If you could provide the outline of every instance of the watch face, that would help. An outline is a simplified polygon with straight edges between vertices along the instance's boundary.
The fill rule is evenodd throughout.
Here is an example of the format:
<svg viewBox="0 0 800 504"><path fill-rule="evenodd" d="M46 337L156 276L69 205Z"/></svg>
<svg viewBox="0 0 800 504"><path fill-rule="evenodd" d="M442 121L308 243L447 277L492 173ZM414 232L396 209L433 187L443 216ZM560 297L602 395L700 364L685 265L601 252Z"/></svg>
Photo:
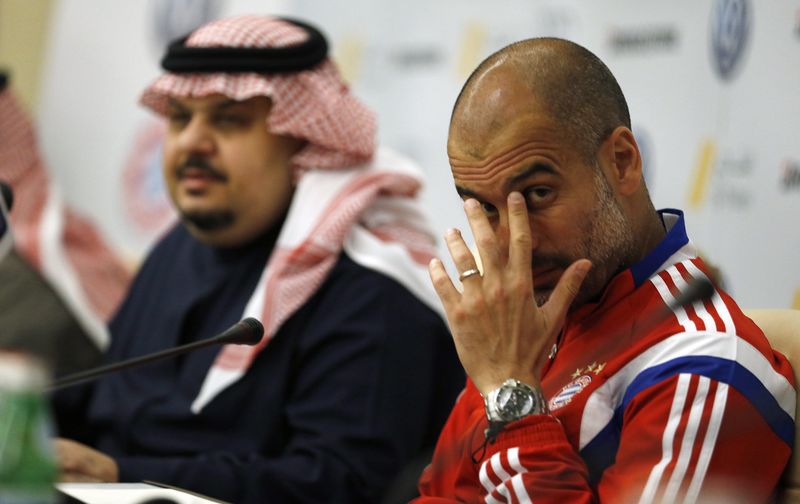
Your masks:
<svg viewBox="0 0 800 504"><path fill-rule="evenodd" d="M519 418L528 414L534 408L534 399L531 393L522 388L513 386L502 386L498 392L496 401L498 413L505 419L510 420Z"/></svg>

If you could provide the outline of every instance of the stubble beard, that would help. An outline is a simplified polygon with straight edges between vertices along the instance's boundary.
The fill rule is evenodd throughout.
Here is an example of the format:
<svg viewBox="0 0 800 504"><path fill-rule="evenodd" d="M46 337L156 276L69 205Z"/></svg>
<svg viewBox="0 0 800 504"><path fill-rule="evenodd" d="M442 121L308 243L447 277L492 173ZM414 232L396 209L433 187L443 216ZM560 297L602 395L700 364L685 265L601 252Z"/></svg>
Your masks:
<svg viewBox="0 0 800 504"><path fill-rule="evenodd" d="M570 307L574 309L600 296L613 276L631 266L635 257L635 239L630 221L622 211L604 175L599 167L594 167L593 178L597 200L597 204L591 213L591 217L584 222L582 229L584 237L580 246L571 257L562 256L557 262L565 269L576 260L586 258L592 262L592 266ZM534 295L537 303L540 307L549 299L551 292Z"/></svg>

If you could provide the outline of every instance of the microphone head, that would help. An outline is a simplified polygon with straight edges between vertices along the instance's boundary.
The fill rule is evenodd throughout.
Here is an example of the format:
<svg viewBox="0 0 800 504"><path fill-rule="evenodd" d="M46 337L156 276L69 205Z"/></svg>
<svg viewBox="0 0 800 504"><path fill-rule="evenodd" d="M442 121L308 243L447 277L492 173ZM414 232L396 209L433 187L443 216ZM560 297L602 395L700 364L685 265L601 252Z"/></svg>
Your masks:
<svg viewBox="0 0 800 504"><path fill-rule="evenodd" d="M671 304L670 302L671 308L678 308L699 301L703 301L712 297L715 293L715 289L711 281L704 277L695 277L688 285L686 289L676 296Z"/></svg>
<svg viewBox="0 0 800 504"><path fill-rule="evenodd" d="M231 343L253 345L254 345L260 342L264 334L264 327L260 321L252 317L249 317L242 320L236 324L239 330L237 332L237 337L229 342Z"/></svg>
<svg viewBox="0 0 800 504"><path fill-rule="evenodd" d="M10 186L6 183L0 180L0 193L5 203L6 208L10 211L12 207L14 198L13 197L13 192Z"/></svg>

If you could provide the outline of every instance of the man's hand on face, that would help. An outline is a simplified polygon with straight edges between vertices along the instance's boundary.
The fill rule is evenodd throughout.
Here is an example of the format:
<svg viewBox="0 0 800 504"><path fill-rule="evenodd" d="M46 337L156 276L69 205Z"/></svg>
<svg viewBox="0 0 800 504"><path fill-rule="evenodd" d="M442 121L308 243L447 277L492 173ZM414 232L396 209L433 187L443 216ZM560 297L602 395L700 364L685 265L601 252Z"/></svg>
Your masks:
<svg viewBox="0 0 800 504"><path fill-rule="evenodd" d="M57 463L59 467L59 481L66 482L118 482L118 466L112 458L83 444L68 439L58 438L54 440Z"/></svg>
<svg viewBox="0 0 800 504"><path fill-rule="evenodd" d="M521 193L513 192L508 196L508 211L509 241L508 260L505 265L498 241L485 214L476 200L470 199L465 202L465 209L483 265L483 276L473 274L463 279L463 292L458 292L439 259L431 261L429 271L435 288L444 306L459 357L466 371L480 392L485 395L511 377L539 388L541 370L552 346L562 328L567 311L591 266L591 261L584 259L576 261L564 272L546 303L538 308L534 296L532 269L532 240L525 201ZM446 242L457 269L461 274L477 267L475 259L458 231L453 229L446 234Z"/></svg>

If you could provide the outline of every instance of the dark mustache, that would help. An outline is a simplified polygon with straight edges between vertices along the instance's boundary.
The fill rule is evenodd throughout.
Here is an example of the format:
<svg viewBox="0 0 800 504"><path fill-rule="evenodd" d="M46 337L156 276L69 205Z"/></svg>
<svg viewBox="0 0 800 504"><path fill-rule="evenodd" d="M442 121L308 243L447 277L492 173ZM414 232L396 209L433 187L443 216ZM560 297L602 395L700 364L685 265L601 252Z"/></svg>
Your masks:
<svg viewBox="0 0 800 504"><path fill-rule="evenodd" d="M225 174L210 163L205 158L199 157L189 157L177 168L176 173L178 177L183 177L188 170L199 170L203 172L208 176L222 181L226 181L227 177Z"/></svg>

